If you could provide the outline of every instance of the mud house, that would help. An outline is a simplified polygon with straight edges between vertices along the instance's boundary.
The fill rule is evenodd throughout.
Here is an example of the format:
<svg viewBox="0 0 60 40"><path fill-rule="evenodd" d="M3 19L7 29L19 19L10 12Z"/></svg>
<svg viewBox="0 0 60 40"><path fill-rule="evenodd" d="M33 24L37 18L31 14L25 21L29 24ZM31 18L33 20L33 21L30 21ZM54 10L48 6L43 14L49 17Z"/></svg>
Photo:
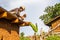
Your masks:
<svg viewBox="0 0 60 40"><path fill-rule="evenodd" d="M19 40L19 27L24 26L28 26L28 23L30 22L26 22L22 20L21 20L15 15L12 14L8 11L1 7L0 8L0 40Z"/></svg>
<svg viewBox="0 0 60 40"><path fill-rule="evenodd" d="M45 24L47 25L53 30L50 30L54 32L52 33L59 33L60 35L60 16L58 16L52 19L47 23Z"/></svg>

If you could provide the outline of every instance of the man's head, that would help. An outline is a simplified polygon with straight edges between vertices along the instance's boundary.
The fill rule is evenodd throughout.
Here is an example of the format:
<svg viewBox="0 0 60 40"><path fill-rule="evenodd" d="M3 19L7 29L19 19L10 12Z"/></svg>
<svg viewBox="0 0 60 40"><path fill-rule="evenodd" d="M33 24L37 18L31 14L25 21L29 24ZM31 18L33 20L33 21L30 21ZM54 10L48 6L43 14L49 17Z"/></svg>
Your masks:
<svg viewBox="0 0 60 40"><path fill-rule="evenodd" d="M25 10L25 8L26 7L22 6L19 8L19 12L20 10L21 12Z"/></svg>

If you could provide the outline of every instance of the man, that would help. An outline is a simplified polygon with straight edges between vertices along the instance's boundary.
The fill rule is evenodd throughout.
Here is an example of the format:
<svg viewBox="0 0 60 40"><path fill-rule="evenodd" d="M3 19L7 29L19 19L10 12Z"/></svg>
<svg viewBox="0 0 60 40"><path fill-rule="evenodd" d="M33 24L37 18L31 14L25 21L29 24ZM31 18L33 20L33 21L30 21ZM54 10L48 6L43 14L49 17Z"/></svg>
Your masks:
<svg viewBox="0 0 60 40"><path fill-rule="evenodd" d="M8 11L11 13L16 15L19 19L24 20L24 19L26 16L26 14L25 14L22 16L20 16L20 13L26 9L24 8L26 7L22 6L18 8L15 8L15 9Z"/></svg>

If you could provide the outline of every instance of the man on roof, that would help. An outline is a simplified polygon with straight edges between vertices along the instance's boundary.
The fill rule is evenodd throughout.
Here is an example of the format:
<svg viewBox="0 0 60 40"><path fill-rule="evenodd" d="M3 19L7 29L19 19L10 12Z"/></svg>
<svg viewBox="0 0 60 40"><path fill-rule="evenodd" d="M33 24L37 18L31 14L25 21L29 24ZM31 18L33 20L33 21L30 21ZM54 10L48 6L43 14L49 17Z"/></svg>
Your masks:
<svg viewBox="0 0 60 40"><path fill-rule="evenodd" d="M13 9L14 10L10 10L10 13L15 14L19 19L24 20L24 19L26 16L26 14L25 14L22 16L20 16L20 13L26 9L24 8L26 7L22 6L21 7Z"/></svg>

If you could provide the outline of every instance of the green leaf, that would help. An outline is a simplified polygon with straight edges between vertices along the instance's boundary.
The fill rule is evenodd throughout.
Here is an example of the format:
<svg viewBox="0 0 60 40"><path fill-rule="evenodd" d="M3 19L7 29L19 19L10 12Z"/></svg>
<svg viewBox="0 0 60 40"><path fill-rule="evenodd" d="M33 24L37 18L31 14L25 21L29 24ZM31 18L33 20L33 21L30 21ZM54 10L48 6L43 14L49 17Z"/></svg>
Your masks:
<svg viewBox="0 0 60 40"><path fill-rule="evenodd" d="M38 30L38 28L37 24L35 25L32 23L30 23L30 25L34 31L35 32L39 31Z"/></svg>

